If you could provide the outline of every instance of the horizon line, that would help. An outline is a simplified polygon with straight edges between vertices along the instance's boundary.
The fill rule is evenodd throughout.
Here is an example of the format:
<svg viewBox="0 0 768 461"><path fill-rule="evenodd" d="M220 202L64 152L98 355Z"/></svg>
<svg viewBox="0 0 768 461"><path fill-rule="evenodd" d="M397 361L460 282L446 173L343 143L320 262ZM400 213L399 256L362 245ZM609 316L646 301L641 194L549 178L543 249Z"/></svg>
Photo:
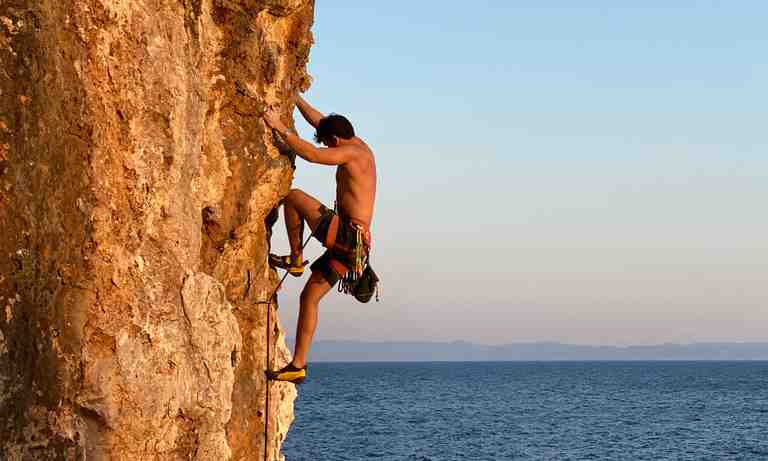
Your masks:
<svg viewBox="0 0 768 461"><path fill-rule="evenodd" d="M768 340L703 340L683 342L667 342L643 344L630 344L626 345L616 344L573 343L554 340L537 340L513 342L493 344L481 343L465 340L371 340L349 339L316 339L314 343L324 342L376 344L420 344L443 345L454 345L458 344L488 347L496 347L530 345L556 345L576 347L595 347L626 348L649 347L676 346L713 345L755 345L768 346ZM292 341L295 339L292 337L286 337L286 341Z"/></svg>

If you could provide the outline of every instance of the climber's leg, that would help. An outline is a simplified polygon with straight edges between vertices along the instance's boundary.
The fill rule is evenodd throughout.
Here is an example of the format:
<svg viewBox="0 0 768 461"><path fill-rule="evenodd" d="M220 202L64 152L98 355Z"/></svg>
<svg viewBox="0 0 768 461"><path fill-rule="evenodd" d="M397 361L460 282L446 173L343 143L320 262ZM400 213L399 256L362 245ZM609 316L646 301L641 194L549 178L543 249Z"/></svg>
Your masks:
<svg viewBox="0 0 768 461"><path fill-rule="evenodd" d="M308 224L313 231L319 222L322 216L323 205L313 197L297 189L293 189L289 193L283 200L284 216L291 252L291 256L293 260L300 259L302 255L303 229L305 220Z"/></svg>
<svg viewBox="0 0 768 461"><path fill-rule="evenodd" d="M293 361L280 370L267 372L269 380L286 381L297 384L302 383L306 376L307 358L318 320L318 309L320 300L330 290L331 286L320 272L313 272L302 292L300 299L300 311L297 326Z"/></svg>
<svg viewBox="0 0 768 461"><path fill-rule="evenodd" d="M320 272L313 272L303 290L300 299L300 309L298 318L293 361L293 365L299 368L305 367L307 362L307 358L313 337L317 326L318 318L318 309L320 300L328 293L331 287Z"/></svg>
<svg viewBox="0 0 768 461"><path fill-rule="evenodd" d="M326 208L314 198L298 189L293 189L283 200L285 223L291 250L290 255L282 256L269 254L269 265L273 267L287 270L290 274L297 277L303 275L305 264L303 260L303 250L302 246L304 222L308 222L313 232L321 221Z"/></svg>

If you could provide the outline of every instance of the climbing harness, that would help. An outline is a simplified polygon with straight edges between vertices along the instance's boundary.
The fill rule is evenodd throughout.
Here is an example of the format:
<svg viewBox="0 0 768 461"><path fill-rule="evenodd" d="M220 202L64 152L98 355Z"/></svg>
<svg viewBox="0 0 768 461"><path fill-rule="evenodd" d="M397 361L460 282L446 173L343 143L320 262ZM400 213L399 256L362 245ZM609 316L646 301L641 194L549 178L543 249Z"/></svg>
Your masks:
<svg viewBox="0 0 768 461"><path fill-rule="evenodd" d="M334 203L334 215L329 224L324 246L332 252L329 264L340 277L338 291L342 293L352 295L359 301L363 303L368 302L375 292L377 303L379 299L378 278L370 265L370 254L372 247L372 240L370 230L363 222L352 219L342 220L339 213L338 204ZM333 256L333 252L341 253L347 265L341 262L338 258ZM343 232L341 242L338 240L341 226L349 226ZM349 237L351 232L351 242Z"/></svg>

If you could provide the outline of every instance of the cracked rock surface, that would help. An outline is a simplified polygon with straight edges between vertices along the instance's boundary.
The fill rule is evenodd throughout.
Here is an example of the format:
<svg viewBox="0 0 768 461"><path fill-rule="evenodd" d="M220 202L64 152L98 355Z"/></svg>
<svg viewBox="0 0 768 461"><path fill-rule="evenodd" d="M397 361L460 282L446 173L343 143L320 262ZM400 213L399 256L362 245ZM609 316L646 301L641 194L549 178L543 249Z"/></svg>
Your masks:
<svg viewBox="0 0 768 461"><path fill-rule="evenodd" d="M310 86L306 66L312 42L314 0L0 0L0 460L263 460L265 416L269 415L268 459L282 459L279 449L291 422L295 389L291 384L273 383L269 411L264 413L267 328L275 367L287 363L288 353L278 324L266 325L267 302L277 278L266 262L274 207L289 190L293 172L291 155L278 147L260 117L268 106L280 109L288 119L297 92Z"/></svg>

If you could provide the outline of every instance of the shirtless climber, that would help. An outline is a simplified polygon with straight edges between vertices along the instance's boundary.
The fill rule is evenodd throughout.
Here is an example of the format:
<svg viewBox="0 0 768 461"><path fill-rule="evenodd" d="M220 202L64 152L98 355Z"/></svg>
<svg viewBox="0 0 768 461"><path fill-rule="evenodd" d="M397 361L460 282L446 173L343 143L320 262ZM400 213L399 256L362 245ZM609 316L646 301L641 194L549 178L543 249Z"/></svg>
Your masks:
<svg viewBox="0 0 768 461"><path fill-rule="evenodd" d="M336 197L337 211L331 210L309 195L297 189L291 190L282 202L291 253L285 256L270 255L270 264L288 271L293 276L302 276L304 268L302 249L304 221L312 228L312 235L328 249L310 266L312 273L301 294L293 361L282 369L268 372L269 379L299 383L305 379L307 357L318 319L318 304L333 286L351 272L361 272L361 259L367 256L370 246L370 226L373 215L377 180L374 154L363 140L355 136L353 127L345 117L335 114L324 116L299 96L297 106L303 117L316 129L315 140L326 147L319 148L290 131L282 122L278 114L272 111L265 114L265 120L300 157L312 163L337 166L336 177Z"/></svg>

